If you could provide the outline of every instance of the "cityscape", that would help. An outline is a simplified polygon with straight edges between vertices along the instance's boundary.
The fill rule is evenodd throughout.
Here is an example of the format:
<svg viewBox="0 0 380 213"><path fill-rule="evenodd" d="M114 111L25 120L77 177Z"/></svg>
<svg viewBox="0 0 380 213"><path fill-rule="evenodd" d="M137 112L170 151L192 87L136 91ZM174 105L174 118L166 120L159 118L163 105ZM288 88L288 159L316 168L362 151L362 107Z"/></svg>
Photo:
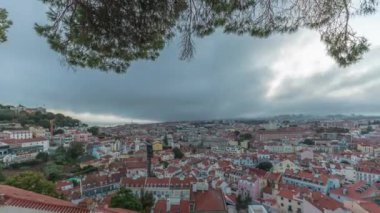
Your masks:
<svg viewBox="0 0 380 213"><path fill-rule="evenodd" d="M43 107L33 108L1 105L0 115L3 121L9 116L9 122L2 122L0 136L0 155L3 167L1 176L3 181L11 186L1 185L0 189L10 192L3 208L22 208L39 209L48 211L52 208L58 208L60 212L67 208L74 208L84 212L130 212L142 210L156 212L237 212L243 210L250 212L373 212L379 211L380 195L380 117L332 115L327 116L285 115L262 119L226 120L155 123L151 124L129 124L106 127L89 126L79 121L63 115L49 112ZM43 195L31 194L36 200L31 200L19 195L31 193L21 189L12 188L12 186L36 190L42 194L65 199L59 205L54 202L43 204L34 204L39 199L44 200ZM32 177L51 186L38 190L26 182L33 181ZM18 206L13 200L25 200L23 206ZM124 203L120 203L119 197L131 199ZM123 211L113 207L124 207L130 210ZM26 174L31 175L28 179L22 176ZM139 202L138 197L146 199ZM48 123L43 120L50 117Z"/></svg>

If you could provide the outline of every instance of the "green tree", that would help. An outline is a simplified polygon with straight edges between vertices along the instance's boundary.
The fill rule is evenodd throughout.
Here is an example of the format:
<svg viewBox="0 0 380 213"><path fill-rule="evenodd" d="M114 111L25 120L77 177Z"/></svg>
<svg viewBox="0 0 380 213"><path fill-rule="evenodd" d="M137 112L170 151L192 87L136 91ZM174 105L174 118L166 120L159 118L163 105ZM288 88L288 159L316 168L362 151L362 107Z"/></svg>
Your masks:
<svg viewBox="0 0 380 213"><path fill-rule="evenodd" d="M311 139L306 139L300 143L303 143L301 144L311 145L315 145L315 141Z"/></svg>
<svg viewBox="0 0 380 213"><path fill-rule="evenodd" d="M36 157L36 159L43 162L47 162L49 159L49 154L46 152L39 152Z"/></svg>
<svg viewBox="0 0 380 213"><path fill-rule="evenodd" d="M98 136L99 134L99 127L95 126L91 127L86 130L91 133L93 134L91 135Z"/></svg>
<svg viewBox="0 0 380 213"><path fill-rule="evenodd" d="M13 23L9 20L8 19L8 14L6 10L2 8L0 8L0 43L1 43L7 40L7 38L6 33L8 29L12 24Z"/></svg>
<svg viewBox="0 0 380 213"><path fill-rule="evenodd" d="M248 207L252 201L251 197L249 195L245 196L243 196L239 194L236 199L236 210L244 210L248 209Z"/></svg>
<svg viewBox="0 0 380 213"><path fill-rule="evenodd" d="M47 14L48 23L43 25L37 24L35 28L38 34L46 38L52 49L62 55L68 64L83 67L97 68L107 71L112 70L119 73L125 72L131 61L142 59L154 60L158 57L165 44L178 34L181 39L181 59L188 59L194 56L194 37L204 37L213 33L219 28L223 29L225 33L233 33L238 35L247 34L254 37L267 37L276 33L291 33L296 31L300 28L307 28L315 30L320 33L321 40L325 43L327 52L342 66L347 66L359 60L368 49L369 45L366 38L357 35L350 26L351 16L356 15L364 15L373 13L377 10L378 0L368 0L352 1L344 0L299 1L270 1L266 0L232 1L197 0L176 0L106 1L94 1L80 0L72 1L50 0L41 0L51 8Z"/></svg>
<svg viewBox="0 0 380 213"><path fill-rule="evenodd" d="M52 49L63 55L68 63L72 65L84 67L98 68L102 70L113 70L117 72L125 72L131 61L139 59L148 59L153 60L159 56L159 52L165 45L166 41L174 36L173 32L177 20L180 16L180 12L185 8L185 0L175 1L160 0L142 1L100 1L94 2L83 0L70 1L52 0L42 0L51 7L47 15L50 23L43 25L36 24L35 29L41 36L46 37Z"/></svg>
<svg viewBox="0 0 380 213"><path fill-rule="evenodd" d="M4 169L0 168L0 182L2 182L6 180L6 178L4 174L3 175L3 170Z"/></svg>
<svg viewBox="0 0 380 213"><path fill-rule="evenodd" d="M164 168L167 168L169 164L167 161L160 161L160 164L162 164Z"/></svg>
<svg viewBox="0 0 380 213"><path fill-rule="evenodd" d="M110 207L115 208L121 208L133 210L138 211L142 211L143 209L143 207L138 197L135 196L132 191L123 187L117 192L117 194L113 196L112 196L111 200Z"/></svg>
<svg viewBox="0 0 380 213"><path fill-rule="evenodd" d="M175 159L179 159L183 158L184 155L181 150L177 147L176 147L172 149L174 156Z"/></svg>
<svg viewBox="0 0 380 213"><path fill-rule="evenodd" d="M152 192L148 192L141 189L140 196L140 202L142 206L143 211L147 213L151 212L152 207L154 206L155 200L153 195Z"/></svg>
<svg viewBox="0 0 380 213"><path fill-rule="evenodd" d="M264 162L259 163L256 168L258 168L266 171L270 171L272 169L273 165L272 163L268 161L264 161Z"/></svg>
<svg viewBox="0 0 380 213"><path fill-rule="evenodd" d="M240 134L239 136L239 140L237 141L241 141L248 140L252 139L252 135L249 133L243 133L245 134Z"/></svg>
<svg viewBox="0 0 380 213"><path fill-rule="evenodd" d="M66 150L63 146L59 146L55 151L55 152L53 156L54 161L58 164L64 164L66 161Z"/></svg>
<svg viewBox="0 0 380 213"><path fill-rule="evenodd" d="M44 169L44 173L47 179L51 181L55 181L59 180L62 174L63 168L62 166L58 165L53 162L49 162L45 165Z"/></svg>
<svg viewBox="0 0 380 213"><path fill-rule="evenodd" d="M8 178L6 182L7 185L15 186L15 187L31 191L38 193L55 197L59 197L59 194L55 191L55 187L53 183L45 179L45 178L42 173L32 172L25 172L16 176Z"/></svg>
<svg viewBox="0 0 380 213"><path fill-rule="evenodd" d="M238 138L239 134L240 136L240 131L236 130L235 129L234 134L235 138Z"/></svg>
<svg viewBox="0 0 380 213"><path fill-rule="evenodd" d="M56 129L55 131L54 129L53 135L62 134L64 134L64 130L62 129Z"/></svg>
<svg viewBox="0 0 380 213"><path fill-rule="evenodd" d="M84 147L83 143L73 142L72 142L66 152L66 159L74 161L76 160L85 153Z"/></svg>
<svg viewBox="0 0 380 213"><path fill-rule="evenodd" d="M165 147L169 146L168 145L168 138L166 134L165 135L163 141L164 148Z"/></svg>

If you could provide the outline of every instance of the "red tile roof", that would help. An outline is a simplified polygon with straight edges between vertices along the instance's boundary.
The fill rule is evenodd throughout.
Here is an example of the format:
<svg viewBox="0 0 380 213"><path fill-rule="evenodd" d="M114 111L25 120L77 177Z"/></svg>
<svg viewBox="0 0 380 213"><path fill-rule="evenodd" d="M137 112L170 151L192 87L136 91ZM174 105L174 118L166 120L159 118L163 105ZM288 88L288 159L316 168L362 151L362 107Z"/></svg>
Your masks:
<svg viewBox="0 0 380 213"><path fill-rule="evenodd" d="M360 200L371 197L375 196L380 193L380 190L376 187L379 187L375 184L376 185L364 185L367 183L364 181L356 181L355 183L345 186L347 187L341 188L331 189L329 193L348 197L354 200ZM356 190L360 188L364 190L360 192ZM343 191L346 190L346 192Z"/></svg>
<svg viewBox="0 0 380 213"><path fill-rule="evenodd" d="M190 213L190 204L189 200L181 200L180 203L179 208L180 206L180 212L183 213Z"/></svg>
<svg viewBox="0 0 380 213"><path fill-rule="evenodd" d="M312 192L311 196L310 198L306 198L310 203L319 209L323 212L324 212L324 209L333 210L335 210L339 208L343 208L343 204L325 195L320 192Z"/></svg>
<svg viewBox="0 0 380 213"><path fill-rule="evenodd" d="M222 192L219 190L210 189L206 191L203 191L191 192L191 201L195 202L195 211L226 211L225 201Z"/></svg>
<svg viewBox="0 0 380 213"><path fill-rule="evenodd" d="M181 213L180 210L180 206L178 205L171 205L170 212L171 213Z"/></svg>
<svg viewBox="0 0 380 213"><path fill-rule="evenodd" d="M154 213L166 213L167 211L167 201L162 199L163 200L158 200L156 203L155 207L154 208Z"/></svg>
<svg viewBox="0 0 380 213"><path fill-rule="evenodd" d="M377 204L373 202L369 201L370 202L360 202L359 205L370 213L376 213L380 212L380 206Z"/></svg>
<svg viewBox="0 0 380 213"><path fill-rule="evenodd" d="M192 182L195 182L196 180L192 178L186 178L182 179L175 177L171 178L167 178L147 177L143 177L135 179L123 177L122 180L122 185L132 187L148 186L153 187L167 187L171 186L186 187L190 187Z"/></svg>
<svg viewBox="0 0 380 213"><path fill-rule="evenodd" d="M297 192L296 191L288 190L280 190L278 194L278 196L283 197L290 200L293 200L293 196L295 196Z"/></svg>
<svg viewBox="0 0 380 213"><path fill-rule="evenodd" d="M314 174L310 172L301 171L297 172L296 172L292 170L287 169L283 175L289 178L300 178L304 180L308 180L309 181L318 183L320 182L326 185L329 177L324 174Z"/></svg>
<svg viewBox="0 0 380 213"><path fill-rule="evenodd" d="M126 209L118 208L108 208L107 206L102 208L97 208L95 212L108 213L138 213L138 212Z"/></svg>
<svg viewBox="0 0 380 213"><path fill-rule="evenodd" d="M47 139L43 138L31 138L27 139L7 139L0 141L5 143L8 144L19 144L31 142L36 142L47 141Z"/></svg>
<svg viewBox="0 0 380 213"><path fill-rule="evenodd" d="M66 212L85 213L89 212L89 209L81 208L70 202L45 195L40 194L25 190L10 186L4 185L0 185L0 193L3 197L0 205L20 207L21 208L36 209L34 210L57 212L64 213Z"/></svg>

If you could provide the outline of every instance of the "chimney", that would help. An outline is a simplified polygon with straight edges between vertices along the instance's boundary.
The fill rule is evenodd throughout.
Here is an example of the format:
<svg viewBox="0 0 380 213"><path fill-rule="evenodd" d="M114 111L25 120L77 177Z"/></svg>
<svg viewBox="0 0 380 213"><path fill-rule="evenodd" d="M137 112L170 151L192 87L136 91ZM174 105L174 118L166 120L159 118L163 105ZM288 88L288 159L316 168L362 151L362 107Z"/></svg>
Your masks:
<svg viewBox="0 0 380 213"><path fill-rule="evenodd" d="M197 187L195 182L192 186L193 192L197 192Z"/></svg>
<svg viewBox="0 0 380 213"><path fill-rule="evenodd" d="M346 195L347 193L347 188L344 188L343 190L343 194Z"/></svg>
<svg viewBox="0 0 380 213"><path fill-rule="evenodd" d="M3 205L5 202L5 194L1 193L0 194L0 205Z"/></svg>

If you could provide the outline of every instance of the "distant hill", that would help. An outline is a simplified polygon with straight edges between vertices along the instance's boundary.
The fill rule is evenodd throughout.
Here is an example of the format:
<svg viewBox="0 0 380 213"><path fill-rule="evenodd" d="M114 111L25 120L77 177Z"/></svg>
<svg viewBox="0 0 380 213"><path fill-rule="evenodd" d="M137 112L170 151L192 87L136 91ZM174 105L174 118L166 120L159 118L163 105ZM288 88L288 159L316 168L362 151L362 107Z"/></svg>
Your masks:
<svg viewBox="0 0 380 213"><path fill-rule="evenodd" d="M4 123L5 122L12 122L19 123L23 126L32 125L36 125L41 126L45 128L49 128L50 124L50 120L54 120L56 127L73 127L81 125L85 125L80 120L69 117L59 113L55 114L50 112L46 112L45 108L27 108L21 105L17 107L12 106L8 105L0 105L0 122Z"/></svg>

